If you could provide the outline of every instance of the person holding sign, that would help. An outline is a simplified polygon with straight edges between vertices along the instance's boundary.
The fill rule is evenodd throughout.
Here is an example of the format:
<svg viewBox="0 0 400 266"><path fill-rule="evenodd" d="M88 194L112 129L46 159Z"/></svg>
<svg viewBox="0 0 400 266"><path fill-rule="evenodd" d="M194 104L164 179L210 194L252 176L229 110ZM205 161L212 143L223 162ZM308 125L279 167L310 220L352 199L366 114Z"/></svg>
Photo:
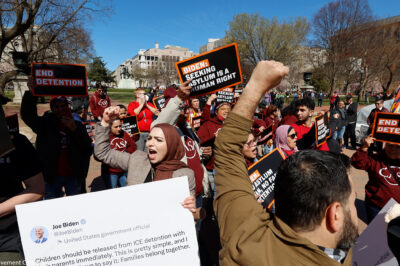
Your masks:
<svg viewBox="0 0 400 266"><path fill-rule="evenodd" d="M296 144L297 138L297 134L296 132L291 126L287 125L282 125L277 128L277 129L275 133L274 146L280 149L280 151L284 154L286 158L290 156L294 153L299 151L298 150Z"/></svg>
<svg viewBox="0 0 400 266"><path fill-rule="evenodd" d="M364 141L363 147L362 145L351 158L352 164L355 168L367 171L369 179L365 187L365 200L368 222L371 222L388 201L392 198L400 203L400 144L385 143L383 151L376 154L368 153L368 149L375 140L369 135Z"/></svg>
<svg viewBox="0 0 400 266"><path fill-rule="evenodd" d="M202 162L203 156L207 156L207 152L203 153L203 149L200 149L200 140L199 138L187 120L187 116L185 102L189 96L191 87L190 85L189 87L190 79L179 86L178 91L174 90L175 93L170 92L166 99L167 104L160 113L156 120L153 121L152 128L158 124L163 123L167 123L176 127L181 136L182 142L185 148L185 155L183 160L194 172L196 183L196 196L198 200L198 207L200 207L203 193L208 196L209 190L208 177L206 169ZM210 156L211 154L211 147L210 149Z"/></svg>
<svg viewBox="0 0 400 266"><path fill-rule="evenodd" d="M102 121L98 125L96 129L94 154L98 159L112 167L120 169L128 172L127 181L127 185L133 185L177 177L187 176L191 194L195 195L195 184L194 173L186 164L181 161L185 153L184 147L181 141L180 136L176 129L172 126L168 124L158 124L150 131L146 144L147 152L137 150L131 154L115 150L111 148L109 139L110 129L110 123L119 116L119 107L109 107L104 112ZM184 200L185 205L190 205L189 210L196 212L194 195Z"/></svg>
<svg viewBox="0 0 400 266"><path fill-rule="evenodd" d="M202 115L202 112L200 108L200 100L197 98L192 98L194 99L190 99L190 107L188 110L188 115L187 120L193 128L193 119Z"/></svg>
<svg viewBox="0 0 400 266"><path fill-rule="evenodd" d="M88 156L92 150L92 141L88 135L86 128L81 122L74 120L70 109L68 100L62 96L53 96L50 100L50 106L51 112L47 112L42 116L37 115L36 99L28 90L23 96L21 107L21 116L24 122L37 134L36 145L38 156L43 166L43 173L46 183L46 192L45 199L50 199L64 196L64 191L67 196L80 194L82 182L86 178L88 167Z"/></svg>
<svg viewBox="0 0 400 266"><path fill-rule="evenodd" d="M309 150L298 152L287 158L280 167L277 174L274 191L275 197L276 215L272 216L265 211L255 198L242 152L243 146L247 139L254 112L259 101L266 91L277 86L288 72L288 68L277 62L271 61L261 61L253 71L251 78L234 108L225 121L216 141L215 156L217 196L214 204L220 228L222 249L220 255L220 265L352 265L352 250L348 250L357 237L357 215L355 205L355 195L348 172L350 164L348 157L321 151Z"/></svg>
<svg viewBox="0 0 400 266"><path fill-rule="evenodd" d="M314 113L315 103L310 98L306 97L297 102L297 108L296 116L298 121L290 126L296 131L297 135L297 147L300 149L308 149L314 146L314 140L311 144L308 140L308 134L315 124L311 121ZM329 151L329 148L326 142L316 149L323 151ZM306 135L307 137L302 138ZM315 136L314 139L315 141Z"/></svg>

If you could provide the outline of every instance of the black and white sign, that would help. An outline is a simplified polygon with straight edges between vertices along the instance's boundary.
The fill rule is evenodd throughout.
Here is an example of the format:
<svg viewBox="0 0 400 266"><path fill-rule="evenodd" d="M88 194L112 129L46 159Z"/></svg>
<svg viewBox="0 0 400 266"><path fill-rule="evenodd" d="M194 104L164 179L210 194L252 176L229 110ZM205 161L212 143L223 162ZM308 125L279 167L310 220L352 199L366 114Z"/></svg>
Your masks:
<svg viewBox="0 0 400 266"><path fill-rule="evenodd" d="M378 112L380 113L376 113L372 132L372 136L378 141L386 142L396 144L400 144L400 114L394 113L384 113Z"/></svg>
<svg viewBox="0 0 400 266"><path fill-rule="evenodd" d="M232 88L226 88L217 92L217 96L216 101L217 105L220 103L224 102L231 103L231 105L234 101L234 89Z"/></svg>
<svg viewBox="0 0 400 266"><path fill-rule="evenodd" d="M196 116L198 117L193 117L192 120L192 128L196 130L200 128L201 123L199 122L201 122L201 118L203 117L200 116Z"/></svg>
<svg viewBox="0 0 400 266"><path fill-rule="evenodd" d="M267 141L271 139L273 135L272 128L273 130L273 126L271 125L268 127L264 130L265 131L260 132L258 136L256 136L262 139L264 139L264 141ZM266 137L265 139L263 138Z"/></svg>
<svg viewBox="0 0 400 266"><path fill-rule="evenodd" d="M331 137L330 136L330 130L329 128L325 123L323 114L319 116L315 117L315 125L314 123L315 129L315 135L316 143L317 147L319 147L324 143L326 142L327 138Z"/></svg>
<svg viewBox="0 0 400 266"><path fill-rule="evenodd" d="M126 132L135 135L140 133L137 123L137 116L128 116L130 117L123 118L122 121L122 129Z"/></svg>
<svg viewBox="0 0 400 266"><path fill-rule="evenodd" d="M162 110L165 106L165 100L164 96L158 96L160 97L153 98L153 102L154 106L157 106L155 107L159 110Z"/></svg>
<svg viewBox="0 0 400 266"><path fill-rule="evenodd" d="M190 84L192 87L190 97L197 97L203 95L214 93L222 89L242 83L242 77L239 58L238 55L238 51L236 43L233 43L185 60L176 63L176 67L180 80L182 83L188 80L192 79Z"/></svg>
<svg viewBox="0 0 400 266"><path fill-rule="evenodd" d="M253 165L249 167L248 172L252 187L255 194L260 196L259 199L263 201L263 206L270 210L274 202L274 187L276 175L278 168L281 163L285 158L277 148L271 152L263 157Z"/></svg>
<svg viewBox="0 0 400 266"><path fill-rule="evenodd" d="M60 96L60 95L67 96L81 96L79 97L87 96L87 82L86 67L85 65L67 64L41 63L32 63L33 88L32 92L34 96L53 96L51 95Z"/></svg>

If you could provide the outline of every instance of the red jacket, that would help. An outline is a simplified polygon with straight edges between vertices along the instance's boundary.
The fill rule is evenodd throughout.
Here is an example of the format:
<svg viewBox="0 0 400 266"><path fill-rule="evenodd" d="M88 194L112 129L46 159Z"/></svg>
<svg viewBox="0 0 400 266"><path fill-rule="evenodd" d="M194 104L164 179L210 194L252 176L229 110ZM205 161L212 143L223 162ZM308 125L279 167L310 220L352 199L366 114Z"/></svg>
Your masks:
<svg viewBox="0 0 400 266"><path fill-rule="evenodd" d="M201 146L214 146L215 136L215 135L222 127L223 123L223 119L222 119L218 117L211 117L206 121L202 124L197 132L197 134L201 141ZM214 156L212 153L212 156L207 160L206 165L207 170L212 171L214 168ZM204 111L203 109L203 113L204 115Z"/></svg>
<svg viewBox="0 0 400 266"><path fill-rule="evenodd" d="M134 110L139 107L139 103L135 101L132 101L128 106L128 115L132 116L136 115L138 120L138 127L141 133L142 132L149 132L150 130L151 124L153 120L153 113L144 105L139 114L136 114ZM153 104L148 102L148 105L155 108Z"/></svg>
<svg viewBox="0 0 400 266"><path fill-rule="evenodd" d="M367 171L369 179L365 187L366 198L370 200L375 205L382 208L387 203L390 198L394 198L398 202L400 202L400 188L399 184L400 180L400 160L389 160L385 155L379 154L369 154L358 149L351 159L352 164L355 168ZM392 173L388 169L388 163L395 174L397 178L394 178Z"/></svg>
<svg viewBox="0 0 400 266"><path fill-rule="evenodd" d="M90 97L90 108L92 113L95 118L100 117L102 117L105 109L110 106L111 106L111 101L108 95L101 97L97 91Z"/></svg>
<svg viewBox="0 0 400 266"><path fill-rule="evenodd" d="M110 133L110 147L115 150L129 153L131 154L136 151L137 147L135 142L133 140L129 135L129 134L123 131L121 135L119 136L113 135L115 134ZM109 167L109 172L115 173L119 173L124 171L123 170Z"/></svg>

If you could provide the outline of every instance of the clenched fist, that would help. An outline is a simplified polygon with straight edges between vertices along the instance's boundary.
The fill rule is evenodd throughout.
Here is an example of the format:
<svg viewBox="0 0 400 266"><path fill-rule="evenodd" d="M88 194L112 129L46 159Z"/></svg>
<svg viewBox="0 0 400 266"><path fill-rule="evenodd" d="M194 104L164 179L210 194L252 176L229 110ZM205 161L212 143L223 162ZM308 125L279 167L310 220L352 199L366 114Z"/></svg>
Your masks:
<svg viewBox="0 0 400 266"><path fill-rule="evenodd" d="M252 83L253 90L255 90L260 93L264 94L265 91L273 88L279 85L281 81L289 72L289 68L283 65L282 63L274 61L260 61L255 68L252 73L249 83Z"/></svg>
<svg viewBox="0 0 400 266"><path fill-rule="evenodd" d="M119 118L119 114L120 108L117 106L113 106L106 108L104 111L102 121L101 120L101 125L105 127L109 126L109 123L114 120L114 119Z"/></svg>

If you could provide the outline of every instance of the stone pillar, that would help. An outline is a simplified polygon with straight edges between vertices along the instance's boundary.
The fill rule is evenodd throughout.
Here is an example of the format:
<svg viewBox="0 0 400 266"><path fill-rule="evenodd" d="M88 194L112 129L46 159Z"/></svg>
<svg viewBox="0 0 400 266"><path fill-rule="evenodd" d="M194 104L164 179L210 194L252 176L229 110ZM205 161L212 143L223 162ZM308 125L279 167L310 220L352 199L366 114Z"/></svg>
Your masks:
<svg viewBox="0 0 400 266"><path fill-rule="evenodd" d="M22 101L22 96L24 95L25 91L29 90L28 86L27 85L28 80L28 76L24 74L19 73L15 78L13 81L14 87L14 94L13 103L21 103Z"/></svg>

